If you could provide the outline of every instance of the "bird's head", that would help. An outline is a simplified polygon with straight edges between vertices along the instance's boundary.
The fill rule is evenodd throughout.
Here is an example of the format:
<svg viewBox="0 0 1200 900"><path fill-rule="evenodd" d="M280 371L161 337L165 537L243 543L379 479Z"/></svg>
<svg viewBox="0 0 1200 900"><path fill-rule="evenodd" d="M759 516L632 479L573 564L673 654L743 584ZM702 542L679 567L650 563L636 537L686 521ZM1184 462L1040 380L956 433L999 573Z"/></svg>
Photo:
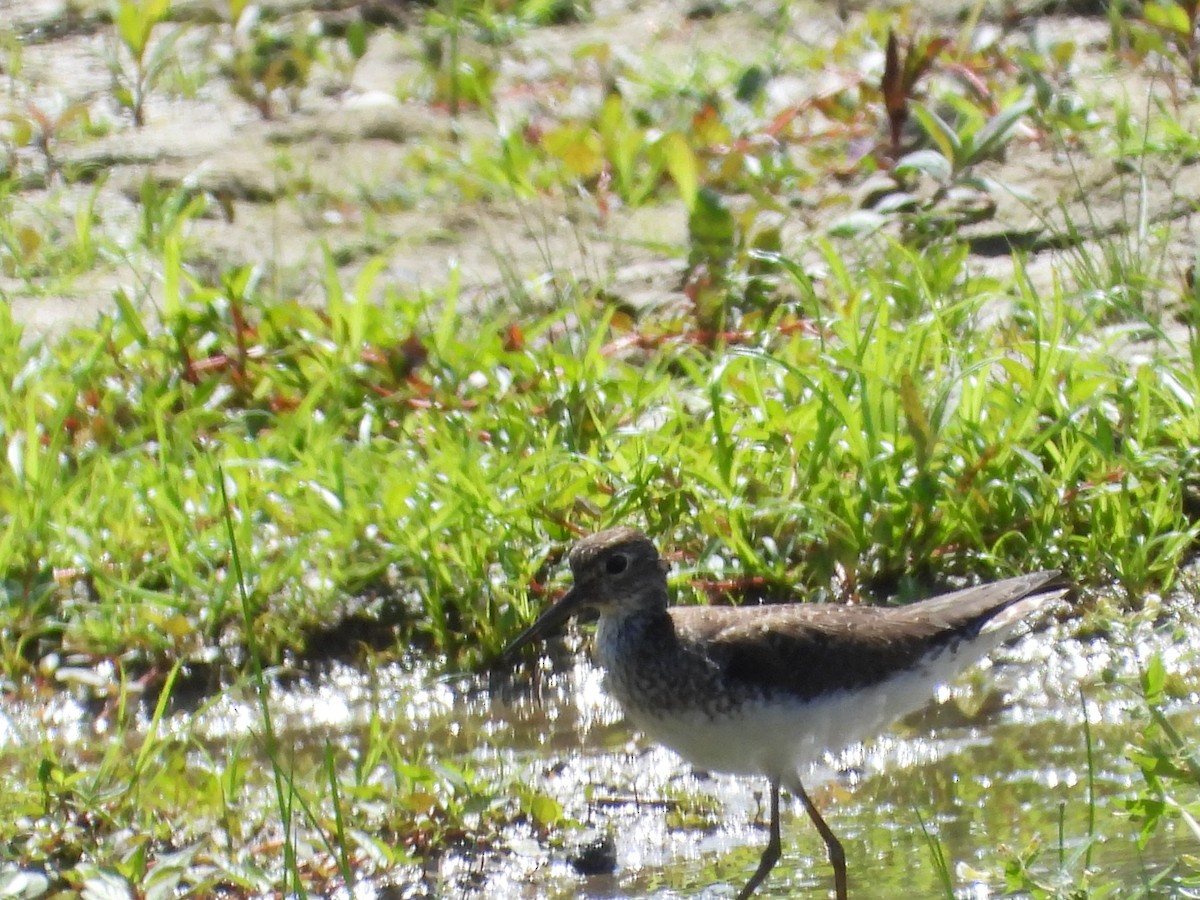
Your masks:
<svg viewBox="0 0 1200 900"><path fill-rule="evenodd" d="M666 608L668 597L666 575L668 564L661 559L652 541L642 532L630 527L618 527L605 530L582 539L572 547L567 558L575 581L573 587L513 641L504 652L502 659L508 661L524 646L543 636L583 609L595 609L602 615L623 615Z"/></svg>

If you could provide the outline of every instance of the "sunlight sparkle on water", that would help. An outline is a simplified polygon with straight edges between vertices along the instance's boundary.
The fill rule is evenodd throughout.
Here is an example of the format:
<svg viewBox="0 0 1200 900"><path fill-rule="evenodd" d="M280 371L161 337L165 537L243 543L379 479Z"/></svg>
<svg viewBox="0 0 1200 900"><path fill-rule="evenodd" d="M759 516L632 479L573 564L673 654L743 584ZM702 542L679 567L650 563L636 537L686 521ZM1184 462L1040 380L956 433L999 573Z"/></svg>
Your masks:
<svg viewBox="0 0 1200 900"><path fill-rule="evenodd" d="M537 694L519 686L498 690L481 678L453 679L396 665L367 670L338 665L270 688L270 705L277 733L290 747L321 749L332 740L352 747L377 725L400 757L466 763L497 804L516 804L519 790L530 788L561 802L566 823L549 838L515 815L496 841L506 852L454 850L436 864L447 897L464 884L484 885L483 897L631 897L709 877L711 862L733 849L762 848L762 779L700 776L677 756L630 731L603 687L603 674L580 651L572 665L542 666ZM1020 841L1056 838L1061 807L1069 814L1083 801L1088 775L1084 721L1090 730L1100 802L1114 805L1142 783L1128 756L1131 726L1146 712L1136 687L1147 660L1160 653L1181 692L1166 712L1193 731L1200 699L1200 625L1182 615L1179 621L1106 622L1099 636L1077 636L1073 623L1056 623L1001 650L991 668L938 689L941 705L924 710L875 740L852 747L806 774L805 783L836 823L856 860L875 859L880 871L893 864L880 847L921 845L912 806L941 830L950 849L987 874L958 869L957 896L984 899L999 895L1002 856L981 834L994 827ZM41 696L0 707L0 748L47 740L89 752L106 683L80 678L49 700ZM228 744L263 734L262 713L254 687L239 683L195 710L174 713L163 724L168 737ZM562 848L586 828L615 835L618 874L590 879L574 873ZM789 801L788 844L808 848L784 860L780 883L807 884L823 863L802 815ZM371 784L390 783L385 767L367 776ZM369 884L346 899L377 896ZM137 717L141 734L150 722L144 709Z"/></svg>

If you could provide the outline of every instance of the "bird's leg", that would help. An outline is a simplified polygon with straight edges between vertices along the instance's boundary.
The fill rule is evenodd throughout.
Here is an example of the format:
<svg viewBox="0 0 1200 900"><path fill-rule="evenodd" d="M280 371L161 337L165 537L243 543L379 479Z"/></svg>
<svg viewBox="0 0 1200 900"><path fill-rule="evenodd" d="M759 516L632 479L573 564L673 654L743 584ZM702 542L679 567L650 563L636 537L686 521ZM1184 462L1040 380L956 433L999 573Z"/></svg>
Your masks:
<svg viewBox="0 0 1200 900"><path fill-rule="evenodd" d="M844 850L840 842L826 823L812 802L798 777L788 787L800 800L825 843L834 872L836 896L838 900L848 900L847 889L847 875Z"/></svg>
<svg viewBox="0 0 1200 900"><path fill-rule="evenodd" d="M747 900L767 876L778 860L781 854L779 812L779 782L773 778L770 782L770 833L769 840L754 874L749 881L737 896L735 900Z"/></svg>

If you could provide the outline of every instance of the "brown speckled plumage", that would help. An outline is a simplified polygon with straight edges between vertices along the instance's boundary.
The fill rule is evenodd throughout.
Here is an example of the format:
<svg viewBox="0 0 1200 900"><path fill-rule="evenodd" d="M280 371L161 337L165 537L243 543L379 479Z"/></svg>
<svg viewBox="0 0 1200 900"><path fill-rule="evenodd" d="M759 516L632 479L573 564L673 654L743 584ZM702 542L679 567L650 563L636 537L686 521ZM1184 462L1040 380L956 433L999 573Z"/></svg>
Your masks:
<svg viewBox="0 0 1200 900"><path fill-rule="evenodd" d="M870 735L925 702L936 686L1000 644L1023 619L1060 594L1058 572L1040 572L947 594L904 607L871 607L805 603L754 607L670 607L665 565L650 538L633 528L613 528L580 540L568 554L575 587L509 646L504 659L586 606L600 611L595 641L597 658L606 671L606 685L637 726L702 768L739 773L760 773L770 778L772 809L771 839L756 872L738 897L743 900L756 889L779 857L778 794L781 783L799 797L825 840L834 866L838 900L846 898L846 875L842 848L805 793L799 773L814 757Z"/></svg>

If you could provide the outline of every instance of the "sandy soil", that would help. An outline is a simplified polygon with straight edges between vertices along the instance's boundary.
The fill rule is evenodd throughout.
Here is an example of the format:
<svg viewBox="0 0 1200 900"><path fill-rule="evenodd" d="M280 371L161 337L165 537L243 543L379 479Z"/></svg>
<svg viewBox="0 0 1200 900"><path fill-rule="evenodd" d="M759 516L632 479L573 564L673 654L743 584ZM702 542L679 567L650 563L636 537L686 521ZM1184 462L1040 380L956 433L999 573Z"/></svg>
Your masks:
<svg viewBox="0 0 1200 900"><path fill-rule="evenodd" d="M173 18L188 27L177 47L185 68L212 74L189 87L168 81L150 97L146 126L137 130L112 100L107 63L113 44L99 4L0 0L0 19L23 43L18 72L11 64L0 72L0 108L58 110L83 101L98 135L66 135L53 146L57 163L100 179L71 185L47 171L45 157L28 147L14 154L21 176L12 214L69 233L76 212L95 190L94 217L105 251L94 265L66 280L0 274L0 294L34 333L93 323L119 286L151 305L158 289L155 261L136 246L139 194L146 179L166 188L183 185L210 198L209 213L189 231L192 265L203 274L237 264L260 264L285 294L319 301L322 247L328 247L348 276L374 253L388 257L387 285L403 290L438 290L455 267L469 297L502 299L519 283L528 297L552 299L555 280L596 282L634 304L678 301L687 248L686 212L680 202L602 212L593 197L564 190L529 198L465 199L413 165L423 151L493 141L498 128L517 127L529 117L595 102L603 75L576 61L579 49L603 42L619 60L652 61L656 66L739 65L761 57L769 35L779 30L777 7L764 3L715 6L711 15L695 16L681 3L599 0L588 23L530 30L502 49L495 116L468 110L455 119L421 98L420 10L394 5L395 25L376 33L348 83L322 69L300 96L297 109L268 120L233 94L218 69L227 30L204 22L208 3L179 2ZM1163 281L1177 281L1193 260L1200 169L1195 158L1156 163L1139 172L1061 145L1028 126L1017 136L1006 159L985 164L982 173L1019 190L994 192L995 209L959 230L969 239L978 271L1002 276L1012 271L1011 247L1019 248L1035 285L1067 277L1077 254L1102 253L1118 236L1136 251L1155 255ZM1152 113L1154 102L1173 102L1171 86L1142 66L1112 66L1106 16L1074 14L1061 2L1017 26L1049 38L1070 34L1078 44L1073 89L1088 102L1126 102L1135 115ZM786 250L805 259L812 238L868 200L880 179L815 185L781 217ZM786 36L798 42L831 44L878 3L795 3ZM826 89L843 74L784 75L772 82L772 104L781 109ZM903 14L912 28L957 32L968 4L925 2ZM264 16L312 16L299 3L264 3ZM1013 3L992 3L985 10L980 28L998 28ZM354 14L352 3L323 3L317 15L334 18ZM1194 120L1195 103L1171 110L1184 124Z"/></svg>

